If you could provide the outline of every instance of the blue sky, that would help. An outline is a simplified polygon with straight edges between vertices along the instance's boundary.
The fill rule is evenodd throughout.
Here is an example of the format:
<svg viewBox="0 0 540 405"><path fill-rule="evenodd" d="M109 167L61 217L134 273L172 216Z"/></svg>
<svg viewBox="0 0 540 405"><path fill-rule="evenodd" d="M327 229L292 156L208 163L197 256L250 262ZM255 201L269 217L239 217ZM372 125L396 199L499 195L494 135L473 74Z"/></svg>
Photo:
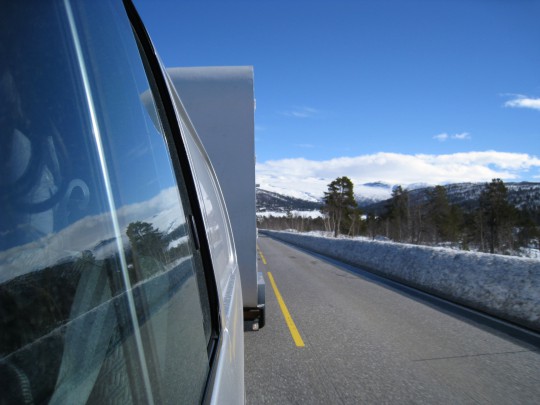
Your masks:
<svg viewBox="0 0 540 405"><path fill-rule="evenodd" d="M166 66L253 65L255 70L257 175L260 182L289 187L306 179L331 179L346 174L358 182L382 180L392 183L444 183L462 181L489 181L493 176L508 181L540 181L540 13L540 2L495 0L399 1L196 1L136 0L135 3L161 57Z"/></svg>

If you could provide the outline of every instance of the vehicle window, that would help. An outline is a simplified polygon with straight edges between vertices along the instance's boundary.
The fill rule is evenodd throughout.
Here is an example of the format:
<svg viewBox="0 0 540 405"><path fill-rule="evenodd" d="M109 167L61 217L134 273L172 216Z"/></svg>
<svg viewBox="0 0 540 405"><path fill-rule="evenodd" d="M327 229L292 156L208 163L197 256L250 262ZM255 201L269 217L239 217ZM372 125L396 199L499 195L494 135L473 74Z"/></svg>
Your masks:
<svg viewBox="0 0 540 405"><path fill-rule="evenodd" d="M212 247L211 251L213 255L212 260L215 264L215 269L216 273L223 272L217 277L222 283L222 290L226 288L227 277L225 277L225 273L234 261L234 252L233 239L230 226L225 219L227 216L225 212L225 205L220 197L221 193L215 180L215 176L211 171L211 167L207 162L205 165L205 157L200 150L194 139L190 137L188 143L190 150L196 158L192 159L195 167L198 178L199 193L202 197L202 208L206 214L204 216L209 222L206 227L207 236L209 243ZM188 133L189 129L186 126L182 125L183 132Z"/></svg>
<svg viewBox="0 0 540 405"><path fill-rule="evenodd" d="M2 403L100 404L107 403L190 403L201 401L209 372L210 307L202 276L202 263L186 220L191 213L180 174L175 172L137 45L121 2L112 1L86 2L52 0L28 3L23 1L4 4L0 20L0 166L0 373Z"/></svg>

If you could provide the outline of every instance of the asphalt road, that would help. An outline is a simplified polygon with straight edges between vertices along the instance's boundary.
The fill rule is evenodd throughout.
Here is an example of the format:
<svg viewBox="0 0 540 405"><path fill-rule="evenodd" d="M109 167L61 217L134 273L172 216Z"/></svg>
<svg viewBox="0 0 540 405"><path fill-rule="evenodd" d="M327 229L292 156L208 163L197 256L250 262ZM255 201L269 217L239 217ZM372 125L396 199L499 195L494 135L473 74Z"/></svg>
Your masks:
<svg viewBox="0 0 540 405"><path fill-rule="evenodd" d="M266 283L267 324L260 332L245 332L245 369L246 399L248 404L540 404L540 338L518 332L515 338L513 330L454 307L424 299L421 294L410 293L367 274L357 274L347 268L261 235L258 242L260 249L259 270L263 271ZM287 323L270 280L272 278L292 322Z"/></svg>

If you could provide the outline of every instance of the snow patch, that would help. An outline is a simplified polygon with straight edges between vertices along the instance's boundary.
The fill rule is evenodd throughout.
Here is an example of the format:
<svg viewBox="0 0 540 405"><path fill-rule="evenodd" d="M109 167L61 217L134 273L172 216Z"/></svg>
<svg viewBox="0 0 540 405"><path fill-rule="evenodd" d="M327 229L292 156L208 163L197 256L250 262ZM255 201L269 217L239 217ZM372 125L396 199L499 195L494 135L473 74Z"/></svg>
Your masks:
<svg viewBox="0 0 540 405"><path fill-rule="evenodd" d="M322 216L321 212L317 210L302 211L300 210L291 210L290 213L293 217L297 217L310 218L314 219ZM288 213L280 211L262 211L256 213L257 217L269 218L269 216L282 218L287 217Z"/></svg>
<svg viewBox="0 0 540 405"><path fill-rule="evenodd" d="M322 193L314 193L307 191L300 191L300 187L294 187L293 189L289 188L281 187L270 184L261 184L259 187L260 189L276 193L282 195L295 198L313 202L319 202L321 197L322 197Z"/></svg>

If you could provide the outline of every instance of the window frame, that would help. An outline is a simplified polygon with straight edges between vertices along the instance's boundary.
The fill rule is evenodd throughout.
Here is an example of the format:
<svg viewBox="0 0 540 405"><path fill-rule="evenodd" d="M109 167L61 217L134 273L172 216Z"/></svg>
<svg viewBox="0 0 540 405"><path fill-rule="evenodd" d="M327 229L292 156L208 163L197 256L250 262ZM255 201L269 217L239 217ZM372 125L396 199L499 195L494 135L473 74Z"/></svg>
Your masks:
<svg viewBox="0 0 540 405"><path fill-rule="evenodd" d="M148 33L134 6L130 0L122 0L136 40L140 46L141 57L160 120L163 126L164 134L178 185L185 188L185 192L179 194L187 196L189 206L185 207L191 235L201 256L210 307L211 334L208 346L209 370L210 370L205 391L205 396L211 383L216 356L219 350L222 332L220 304L209 244L206 235L202 208L199 202L195 178L190 163L187 150L183 140L183 135L180 123L178 122L174 103L168 89L166 79L163 74L162 68Z"/></svg>

